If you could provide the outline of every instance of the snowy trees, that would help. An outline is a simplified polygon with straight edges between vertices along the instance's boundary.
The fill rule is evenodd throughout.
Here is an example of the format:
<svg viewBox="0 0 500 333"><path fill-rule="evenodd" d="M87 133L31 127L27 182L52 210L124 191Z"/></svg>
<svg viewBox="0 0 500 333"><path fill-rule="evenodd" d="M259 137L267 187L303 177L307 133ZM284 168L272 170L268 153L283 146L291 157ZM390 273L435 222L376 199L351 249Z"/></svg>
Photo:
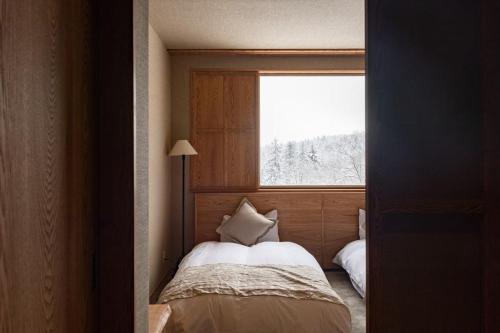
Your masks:
<svg viewBox="0 0 500 333"><path fill-rule="evenodd" d="M263 185L357 185L365 183L365 147L364 132L345 135L326 136L302 141L292 141L281 143L276 140L261 148L261 181Z"/></svg>
<svg viewBox="0 0 500 333"><path fill-rule="evenodd" d="M296 143L291 141L286 144L284 160L284 166L286 171L283 173L285 184L293 184L298 182L297 164L298 160L297 158Z"/></svg>
<svg viewBox="0 0 500 333"><path fill-rule="evenodd" d="M278 185L281 180L281 146L275 138L268 148L264 159L263 170L262 174L263 184L268 185Z"/></svg>
<svg viewBox="0 0 500 333"><path fill-rule="evenodd" d="M335 147L337 152L343 157L345 162L343 168L342 176L345 182L359 183L363 184L365 180L365 162L364 135L362 136L353 134L355 135L348 135L340 137L337 141Z"/></svg>

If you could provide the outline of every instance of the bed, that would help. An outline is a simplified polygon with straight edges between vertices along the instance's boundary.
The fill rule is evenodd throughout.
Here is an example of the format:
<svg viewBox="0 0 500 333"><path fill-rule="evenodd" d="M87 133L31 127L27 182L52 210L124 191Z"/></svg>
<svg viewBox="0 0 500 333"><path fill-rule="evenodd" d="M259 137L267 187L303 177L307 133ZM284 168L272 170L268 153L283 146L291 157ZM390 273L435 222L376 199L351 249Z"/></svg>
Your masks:
<svg viewBox="0 0 500 333"><path fill-rule="evenodd" d="M174 278L163 290L159 298L158 303L168 303L173 310L164 332L201 332L205 333L218 332L321 332L351 332L350 314L347 307L330 286L321 268L315 258L301 246L292 242L264 242L248 247L240 244L209 241L197 245L182 261Z"/></svg>

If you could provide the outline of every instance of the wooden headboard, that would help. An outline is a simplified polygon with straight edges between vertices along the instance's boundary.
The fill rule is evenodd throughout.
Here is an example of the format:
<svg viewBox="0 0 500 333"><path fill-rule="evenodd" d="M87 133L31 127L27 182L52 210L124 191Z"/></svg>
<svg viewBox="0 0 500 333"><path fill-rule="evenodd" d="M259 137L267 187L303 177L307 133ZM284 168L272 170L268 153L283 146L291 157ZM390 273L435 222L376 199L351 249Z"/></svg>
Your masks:
<svg viewBox="0 0 500 333"><path fill-rule="evenodd" d="M358 208L365 208L365 190L300 191L293 190L262 190L257 192L247 193L195 193L195 243L220 239L215 231L225 214L231 214L245 195L255 206L259 212L264 213L272 209L278 209L279 217L279 236L282 241L291 241L301 245L314 255L324 269L333 268L332 259L339 250L349 242L358 239Z"/></svg>

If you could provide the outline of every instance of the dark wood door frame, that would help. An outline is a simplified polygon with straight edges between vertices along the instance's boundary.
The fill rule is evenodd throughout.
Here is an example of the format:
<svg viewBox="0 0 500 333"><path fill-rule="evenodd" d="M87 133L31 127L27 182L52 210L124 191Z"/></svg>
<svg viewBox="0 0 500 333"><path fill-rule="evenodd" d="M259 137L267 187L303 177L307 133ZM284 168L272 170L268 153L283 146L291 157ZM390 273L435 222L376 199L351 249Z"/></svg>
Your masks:
<svg viewBox="0 0 500 333"><path fill-rule="evenodd" d="M147 66L148 22L148 0L111 0L109 1L95 1L97 46L96 57L97 70L96 79L96 87L98 119L98 179L97 190L96 245L97 249L96 266L97 299L96 306L97 327L99 332L147 332L148 281L147 248L148 172L148 134L147 93L148 89Z"/></svg>
<svg viewBox="0 0 500 333"><path fill-rule="evenodd" d="M500 332L500 274L500 2L495 0L481 0L481 25L482 31L481 48L482 70L484 124L484 205L483 248L484 254L483 263L484 267L483 304L483 331L488 333L493 332Z"/></svg>
<svg viewBox="0 0 500 333"><path fill-rule="evenodd" d="M494 0L446 2L427 0L416 2L402 2L395 0L366 0L367 20L367 183L368 233L368 279L367 314L369 332L425 331L500 332L500 176L500 3ZM454 297L450 285L458 292L470 293L449 307L435 296L437 290ZM445 259L441 267L435 258ZM440 238L447 246L439 245ZM413 281L413 289L406 281ZM437 282L441 279L442 289Z"/></svg>
<svg viewBox="0 0 500 333"><path fill-rule="evenodd" d="M98 39L96 57L97 70L96 85L99 139L96 234L97 250L97 317L99 332L145 332L147 328L147 262L147 241L145 237L147 226L147 56L147 0L114 0L103 2L96 1L96 34ZM481 323L485 332L499 332L498 313L499 286L496 279L500 273L498 259L500 234L498 221L500 180L497 171L500 165L498 99L499 57L498 46L498 4L493 0L482 0L481 14L477 18L477 24L481 24L482 39L480 44L483 89L481 98L484 104L482 110L484 118L483 137L486 143L483 156L483 196L479 202L472 202L473 214L480 212L486 217L482 221L483 287L482 302L483 306ZM381 228L394 233L409 232L386 224L374 225L374 221L380 220L380 210L391 209L391 205L385 205L380 199L380 187L369 180L367 188L369 212L369 282L377 271L377 249L371 247ZM382 27L387 17L380 17L381 5L389 1L371 0L367 6L368 28L375 29ZM369 79L377 68L373 64L390 60L375 53L368 65L367 82L369 89L380 89L379 82ZM369 330L377 333L382 326L375 326L371 315L378 299L368 295ZM412 42L416 49L426 46L420 29L415 29ZM403 208L400 201L398 210L408 216L408 211L420 214L422 206L410 204ZM370 126L376 126L376 114L369 112L367 119L375 121L367 127L367 137L370 138ZM468 204L461 204L451 207L463 213L470 209ZM445 62L454 56L451 49L446 59L440 55L432 55ZM395 0L401 11L408 9L404 3ZM369 58L372 51L379 52L370 48L370 34L367 34ZM404 225L410 229L414 223L408 219ZM441 211L444 207L435 206L431 212ZM378 43L388 42L387 36ZM445 228L456 228L449 223ZM467 6L470 2L463 1L462 5ZM433 13L439 21L440 14ZM375 101L368 99L370 105Z"/></svg>

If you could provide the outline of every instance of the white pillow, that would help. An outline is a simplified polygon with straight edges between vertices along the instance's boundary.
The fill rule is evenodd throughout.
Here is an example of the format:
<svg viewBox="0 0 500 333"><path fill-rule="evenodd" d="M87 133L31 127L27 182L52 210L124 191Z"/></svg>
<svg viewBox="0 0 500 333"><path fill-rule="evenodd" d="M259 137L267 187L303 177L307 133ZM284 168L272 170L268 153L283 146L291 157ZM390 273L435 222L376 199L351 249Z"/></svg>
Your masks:
<svg viewBox="0 0 500 333"><path fill-rule="evenodd" d="M268 219L276 222L274 226L269 229L265 234L258 238L256 244L263 242L279 242L278 224L279 220L278 219L278 212L275 208L264 215ZM215 231L220 235L220 242L237 242L228 235L222 232L222 228L224 225L231 217L230 215L224 215L220 225Z"/></svg>
<svg viewBox="0 0 500 333"><path fill-rule="evenodd" d="M359 209L359 216L358 220L359 224L359 238L361 239L365 239L366 237L366 211L362 209Z"/></svg>
<svg viewBox="0 0 500 333"><path fill-rule="evenodd" d="M357 240L347 244L335 257L333 260L334 263L340 266L348 273L353 286L363 298L365 297L366 287L366 240Z"/></svg>
<svg viewBox="0 0 500 333"><path fill-rule="evenodd" d="M254 206L244 197L234 214L220 227L220 234L226 234L231 240L244 245L249 246L253 245L276 224L276 222L267 218L263 215L258 213Z"/></svg>

